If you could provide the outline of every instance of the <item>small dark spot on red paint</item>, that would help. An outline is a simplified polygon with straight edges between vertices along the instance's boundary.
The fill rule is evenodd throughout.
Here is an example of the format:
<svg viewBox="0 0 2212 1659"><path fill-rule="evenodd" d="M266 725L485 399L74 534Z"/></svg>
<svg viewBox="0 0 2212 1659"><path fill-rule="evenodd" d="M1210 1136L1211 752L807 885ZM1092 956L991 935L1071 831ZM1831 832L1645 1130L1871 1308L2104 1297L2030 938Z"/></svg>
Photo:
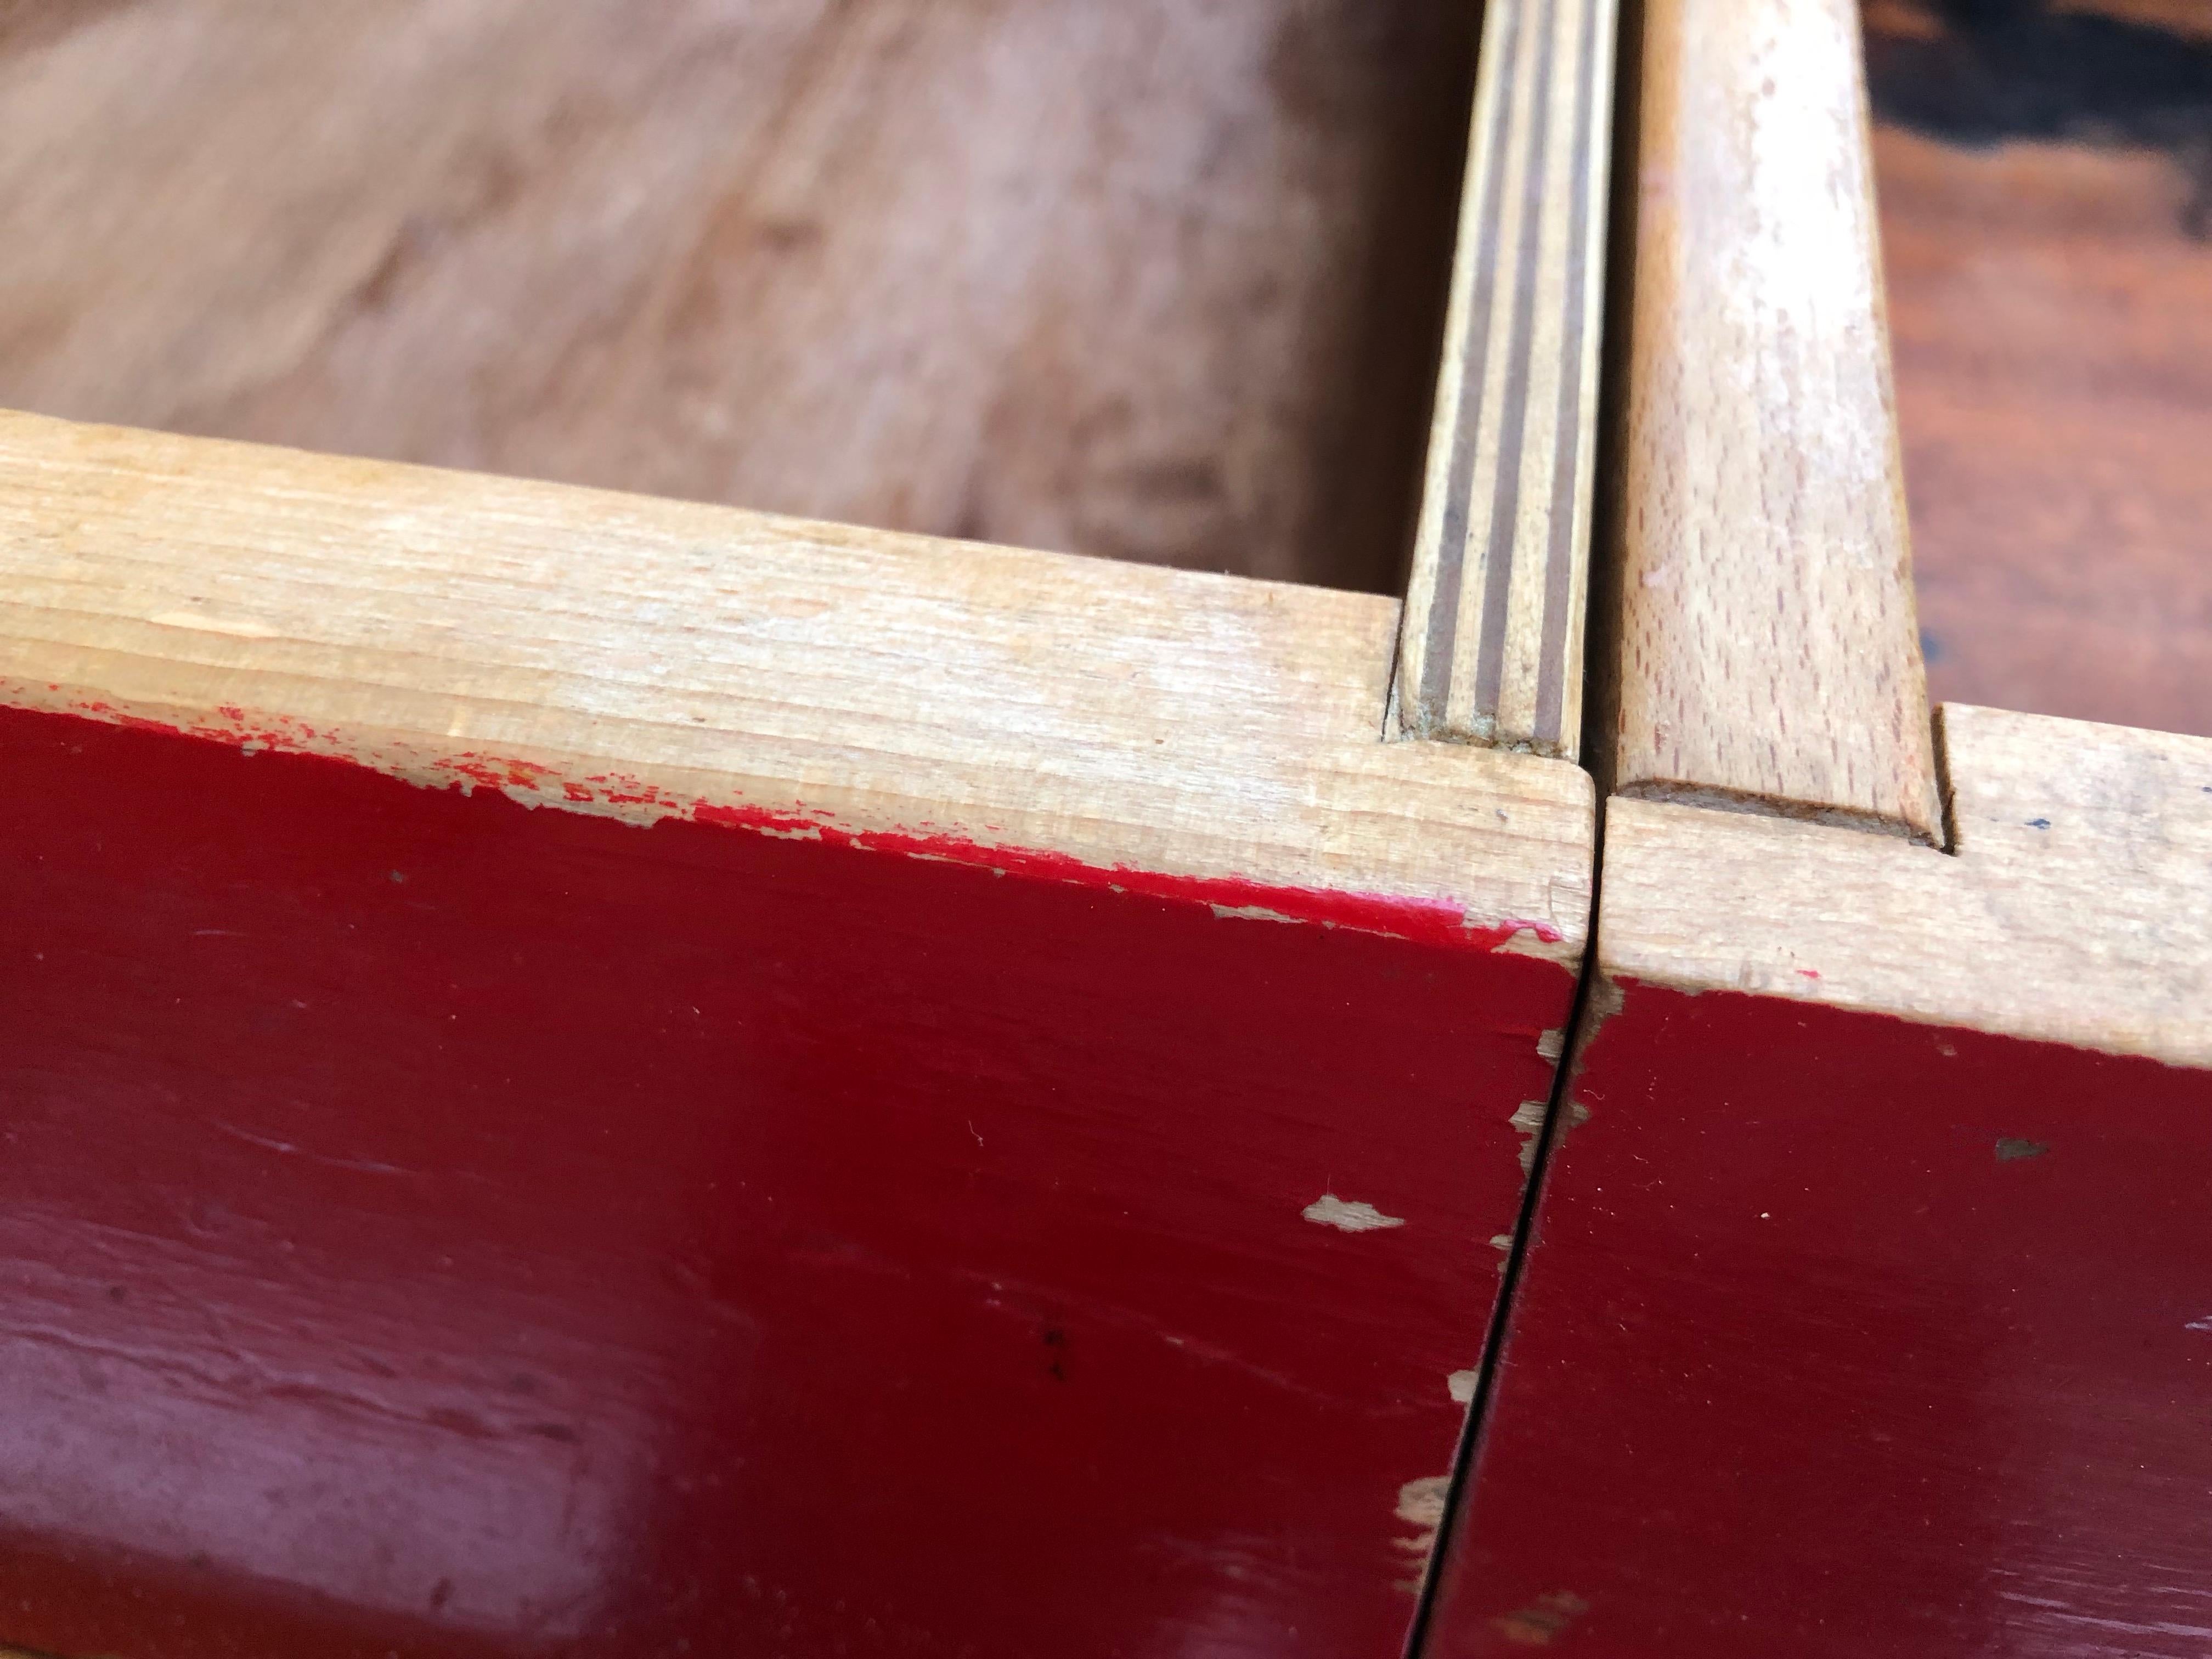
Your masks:
<svg viewBox="0 0 2212 1659"><path fill-rule="evenodd" d="M452 1596L454 1588L453 1582L450 1578L441 1578L434 1588L429 1597L429 1606L434 1612L441 1611Z"/></svg>
<svg viewBox="0 0 2212 1659"><path fill-rule="evenodd" d="M527 1431L534 1436L562 1443L572 1444L579 1443L581 1437L575 1429L567 1425L556 1423L533 1425Z"/></svg>
<svg viewBox="0 0 2212 1659"><path fill-rule="evenodd" d="M1066 1333L1060 1328L1048 1326L1043 1329L1042 1339L1045 1346L1054 1352L1047 1370L1055 1381L1064 1382L1066 1379L1064 1361L1067 1343Z"/></svg>
<svg viewBox="0 0 2212 1659"><path fill-rule="evenodd" d="M2049 1145L2024 1139L2005 1137L1996 1139L1995 1151L1997 1160L2002 1162L2036 1158L2048 1152Z"/></svg>
<svg viewBox="0 0 2212 1659"><path fill-rule="evenodd" d="M2039 817L2026 821L2027 827L2047 830L2052 825L2050 818Z"/></svg>

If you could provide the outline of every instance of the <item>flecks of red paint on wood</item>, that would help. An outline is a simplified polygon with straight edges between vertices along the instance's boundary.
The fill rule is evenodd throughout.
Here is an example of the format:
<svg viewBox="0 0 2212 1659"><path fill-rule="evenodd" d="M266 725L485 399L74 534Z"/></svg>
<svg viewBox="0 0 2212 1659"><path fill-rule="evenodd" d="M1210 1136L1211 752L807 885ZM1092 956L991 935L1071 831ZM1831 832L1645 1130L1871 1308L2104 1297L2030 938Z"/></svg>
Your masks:
<svg viewBox="0 0 2212 1659"><path fill-rule="evenodd" d="M1564 1024L1572 979L1555 963L1432 937L1218 921L1221 896L1294 910L1303 897L1201 883L1148 890L993 848L954 860L868 855L863 836L781 837L673 816L650 827L404 782L338 760L259 755L131 725L0 712L0 1637L51 1651L204 1656L749 1653L1348 1654L1395 1650L1419 1562L1401 1488L1448 1469L1460 1419L1448 1377L1474 1363L1519 1188L1513 1107L1545 1091L1538 1034ZM1405 1222L1351 1236L1303 1218L1329 1192Z"/></svg>
<svg viewBox="0 0 2212 1659"><path fill-rule="evenodd" d="M1258 882L1237 877L1196 878L1166 874L1124 865L1095 866L1064 854L981 844L964 836L929 832L927 826L888 830L853 830L824 814L741 804L678 799L653 786L603 774L568 780L540 763L464 751L430 759L428 771L464 785L545 793L543 805L643 805L723 828L802 833L865 851L932 857L1046 879L1118 889L1230 909L1255 908L1273 910L1290 921L1384 933L1428 943L1492 951L1526 932L1545 944L1558 944L1564 933L1552 922L1524 918L1483 924L1468 919L1464 908L1444 901ZM284 717L258 725L234 705L217 709L228 724L175 725L125 714L103 701L85 701L75 706L78 714L131 729L196 738L253 750L335 758L316 745L316 728Z"/></svg>
<svg viewBox="0 0 2212 1659"><path fill-rule="evenodd" d="M1894 1659L1899 1655L2199 1656L2212 1650L2212 1346L2189 1325L2212 1306L2212 1073L1732 992L1685 994L1634 983L1589 1046L1574 1093L1591 1115L1558 1146L1434 1627L1436 1659L1525 1653L1531 1620L1577 1604L1545 1640L1563 1652L1665 1659Z"/></svg>

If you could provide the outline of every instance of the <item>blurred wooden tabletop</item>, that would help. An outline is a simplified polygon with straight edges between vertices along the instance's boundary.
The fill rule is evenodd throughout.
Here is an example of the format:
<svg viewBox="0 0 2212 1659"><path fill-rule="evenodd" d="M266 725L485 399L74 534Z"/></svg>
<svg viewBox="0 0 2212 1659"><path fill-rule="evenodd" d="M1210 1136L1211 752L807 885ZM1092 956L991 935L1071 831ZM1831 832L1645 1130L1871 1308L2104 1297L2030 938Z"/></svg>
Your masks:
<svg viewBox="0 0 2212 1659"><path fill-rule="evenodd" d="M1930 689L1942 699L2212 735L2212 0L1868 0L1869 61L1899 409Z"/></svg>
<svg viewBox="0 0 2212 1659"><path fill-rule="evenodd" d="M0 405L603 484L907 528L1389 591L1400 580L1441 316L1475 19L1452 0L0 0ZM1938 696L2200 733L2212 726L2212 0L1868 0L1869 46L1898 384L1929 676Z"/></svg>
<svg viewBox="0 0 2212 1659"><path fill-rule="evenodd" d="M1477 20L1455 0L0 0L0 406L691 496L882 526L1382 590L1399 581L1434 370Z"/></svg>

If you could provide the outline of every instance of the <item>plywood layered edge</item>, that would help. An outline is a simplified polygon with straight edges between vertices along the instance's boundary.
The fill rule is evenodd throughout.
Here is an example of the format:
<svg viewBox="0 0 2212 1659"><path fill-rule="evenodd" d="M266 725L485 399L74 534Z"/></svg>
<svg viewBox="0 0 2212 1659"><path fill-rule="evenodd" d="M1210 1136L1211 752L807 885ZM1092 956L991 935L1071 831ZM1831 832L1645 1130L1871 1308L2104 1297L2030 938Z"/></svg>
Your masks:
<svg viewBox="0 0 2212 1659"><path fill-rule="evenodd" d="M1380 738L1397 606L1364 596L872 532L603 492L9 415L0 417L0 696L8 705L161 725L248 746L332 755L432 786L498 788L534 805L649 820L703 814L763 833L876 836L878 845L991 863L1012 849L1085 865L1269 888L1274 909L1312 893L1316 919L1493 944L1577 963L1585 937L1594 806L1588 777L1565 763Z"/></svg>
<svg viewBox="0 0 2212 1659"><path fill-rule="evenodd" d="M1486 9L1454 273L1395 685L1395 721L1402 734L1575 758L1581 739L1584 653L1617 10L1615 0L1502 0Z"/></svg>

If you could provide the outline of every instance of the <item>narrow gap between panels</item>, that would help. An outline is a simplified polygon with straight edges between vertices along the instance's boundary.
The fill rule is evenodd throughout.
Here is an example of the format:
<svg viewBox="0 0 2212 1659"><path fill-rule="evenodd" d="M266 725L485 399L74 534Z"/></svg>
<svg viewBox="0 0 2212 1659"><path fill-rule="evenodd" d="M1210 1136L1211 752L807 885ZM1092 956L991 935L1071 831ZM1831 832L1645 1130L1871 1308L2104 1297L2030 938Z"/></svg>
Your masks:
<svg viewBox="0 0 2212 1659"><path fill-rule="evenodd" d="M1444 1571L1479 1495L1474 1489L1476 1467L1502 1371L1521 1286L1534 1241L1542 1198L1555 1148L1564 1135L1599 972L1599 928L1603 913L1606 797L1600 793L1594 842L1589 940L1565 1029L1562 1046L1479 1361L1476 1382L1453 1459L1445 1502L1405 1648L1407 1659L1422 1659L1427 1650ZM1931 714L1942 839L1936 850L1952 856L1960 852L1954 791L1942 711L1939 705Z"/></svg>
<svg viewBox="0 0 2212 1659"><path fill-rule="evenodd" d="M1932 751L1939 809L1940 850L1955 857L1960 851L1954 785L1942 705L1937 703L1930 708L1929 719L1932 734Z"/></svg>
<svg viewBox="0 0 2212 1659"><path fill-rule="evenodd" d="M1474 1500L1474 1473L1492 1407L1554 1148L1563 1131L1598 968L1607 794L1613 780L1620 648L1617 550L1626 504L1620 488L1628 415L1626 399L1638 229L1638 136L1641 126L1643 0L1620 0L1606 187L1606 247L1595 442L1589 583L1586 600L1581 757L1596 783L1587 943L1547 1104L1477 1368L1477 1378L1454 1458L1443 1512L1407 1643L1407 1659L1420 1659L1430 1644L1442 1583Z"/></svg>
<svg viewBox="0 0 2212 1659"><path fill-rule="evenodd" d="M1472 1507L1474 1470L1495 1392L1519 1287L1533 1243L1540 1202L1553 1149L1562 1134L1597 969L1596 922L1602 895L1603 812L1601 802L1592 876L1589 940L1564 1031L1563 1042L1500 1282L1481 1351L1475 1388L1456 1447L1443 1509L1405 1650L1408 1659L1420 1659L1426 1648L1442 1577L1460 1531L1463 1512Z"/></svg>

